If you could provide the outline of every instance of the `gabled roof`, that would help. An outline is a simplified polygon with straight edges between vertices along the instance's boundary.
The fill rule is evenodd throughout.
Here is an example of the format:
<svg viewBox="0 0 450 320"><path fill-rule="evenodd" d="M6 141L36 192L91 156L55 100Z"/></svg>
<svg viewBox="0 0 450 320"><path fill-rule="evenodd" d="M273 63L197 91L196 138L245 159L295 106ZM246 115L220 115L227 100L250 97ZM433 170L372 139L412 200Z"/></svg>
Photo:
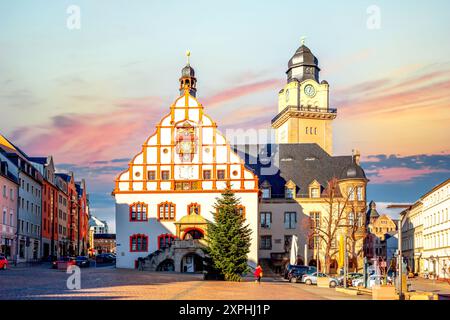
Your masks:
<svg viewBox="0 0 450 320"><path fill-rule="evenodd" d="M89 219L89 226L92 227L105 227L106 225L104 221L102 221L96 217L91 215Z"/></svg>
<svg viewBox="0 0 450 320"><path fill-rule="evenodd" d="M0 149L1 149L5 150L3 151L9 154L14 154L26 160L30 159L29 158L29 156L18 147L11 142L2 135L0 133Z"/></svg>
<svg viewBox="0 0 450 320"><path fill-rule="evenodd" d="M354 162L352 156L331 156L318 145L314 143L304 143L302 144L273 144L251 145L237 145L232 147L245 162L247 168L251 169L259 178L260 183L267 180L272 187L272 197L284 198L285 183L291 179L297 187L297 197L309 197L309 186L315 179L322 187L326 187L328 181L335 177L339 179L360 179L367 180L364 172L362 168Z"/></svg>
<svg viewBox="0 0 450 320"><path fill-rule="evenodd" d="M29 157L28 159L33 162L43 165L46 165L48 162L48 157Z"/></svg>
<svg viewBox="0 0 450 320"><path fill-rule="evenodd" d="M0 147L2 147L4 148L6 152L12 152L16 151L16 149L14 145L7 139L2 135L0 133Z"/></svg>
<svg viewBox="0 0 450 320"><path fill-rule="evenodd" d="M56 173L56 176L60 177L67 182L70 182L71 178L71 176L65 173Z"/></svg>

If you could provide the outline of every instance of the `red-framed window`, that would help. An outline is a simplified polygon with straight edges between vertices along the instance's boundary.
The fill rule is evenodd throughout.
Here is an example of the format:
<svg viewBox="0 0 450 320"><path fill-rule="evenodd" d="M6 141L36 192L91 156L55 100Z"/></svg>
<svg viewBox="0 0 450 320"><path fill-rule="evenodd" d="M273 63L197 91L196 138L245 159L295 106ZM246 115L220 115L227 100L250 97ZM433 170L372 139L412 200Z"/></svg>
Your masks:
<svg viewBox="0 0 450 320"><path fill-rule="evenodd" d="M241 205L237 205L237 213L241 215L244 219L246 217L246 213L245 206Z"/></svg>
<svg viewBox="0 0 450 320"><path fill-rule="evenodd" d="M176 206L174 203L170 202L163 202L158 205L158 220L167 221L174 221L176 218Z"/></svg>
<svg viewBox="0 0 450 320"><path fill-rule="evenodd" d="M188 210L187 214L189 215L194 214L200 215L200 204L196 203L192 203L188 205Z"/></svg>
<svg viewBox="0 0 450 320"><path fill-rule="evenodd" d="M175 235L171 234L162 234L158 236L158 249L163 249L171 246L172 242L177 238Z"/></svg>
<svg viewBox="0 0 450 320"><path fill-rule="evenodd" d="M148 205L142 202L138 202L130 205L129 207L130 221L133 222L140 222L147 221L148 219Z"/></svg>
<svg viewBox="0 0 450 320"><path fill-rule="evenodd" d="M130 237L130 252L147 252L148 250L148 236L147 236L143 234L135 234L131 236Z"/></svg>

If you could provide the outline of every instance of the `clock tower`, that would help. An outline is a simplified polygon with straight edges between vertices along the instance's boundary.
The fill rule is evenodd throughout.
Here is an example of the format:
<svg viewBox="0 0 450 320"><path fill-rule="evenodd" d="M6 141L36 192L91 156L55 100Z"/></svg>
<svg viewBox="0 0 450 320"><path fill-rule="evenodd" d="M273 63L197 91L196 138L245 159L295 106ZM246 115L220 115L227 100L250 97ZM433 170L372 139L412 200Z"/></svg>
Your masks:
<svg viewBox="0 0 450 320"><path fill-rule="evenodd" d="M302 44L289 61L287 73L287 83L283 89L279 92L278 114L272 121L272 126L275 130L276 142L280 144L287 143L316 143L329 154L332 155L332 121L337 117L337 110L329 108L329 84L325 81L319 81L319 77L320 69L318 65L318 61L309 48L305 46L303 39Z"/></svg>

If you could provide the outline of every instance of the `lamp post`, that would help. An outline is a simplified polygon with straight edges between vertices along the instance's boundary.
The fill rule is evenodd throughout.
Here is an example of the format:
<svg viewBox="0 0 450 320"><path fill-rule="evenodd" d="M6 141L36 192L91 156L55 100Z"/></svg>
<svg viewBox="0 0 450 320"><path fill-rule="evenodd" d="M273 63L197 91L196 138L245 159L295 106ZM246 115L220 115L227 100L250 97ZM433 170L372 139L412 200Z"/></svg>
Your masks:
<svg viewBox="0 0 450 320"><path fill-rule="evenodd" d="M398 270L399 279L398 282L399 289L398 287L399 297L400 301L402 298L402 228L401 217L398 223L398 234L399 232L398 241L398 257L397 255L398 260L397 262L399 272Z"/></svg>
<svg viewBox="0 0 450 320"><path fill-rule="evenodd" d="M348 260L347 243L347 236L345 233L344 238L344 288L347 288L348 268Z"/></svg>

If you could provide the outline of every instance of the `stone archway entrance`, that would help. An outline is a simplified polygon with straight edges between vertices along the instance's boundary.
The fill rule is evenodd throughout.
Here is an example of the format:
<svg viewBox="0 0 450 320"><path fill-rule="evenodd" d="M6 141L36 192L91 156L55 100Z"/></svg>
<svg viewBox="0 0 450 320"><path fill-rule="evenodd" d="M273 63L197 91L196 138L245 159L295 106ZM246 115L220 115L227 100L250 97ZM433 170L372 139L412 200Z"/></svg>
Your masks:
<svg viewBox="0 0 450 320"><path fill-rule="evenodd" d="M181 260L181 272L193 273L196 272L202 272L204 268L203 267L203 258L197 254L195 253L189 253L185 255L184 255L182 259Z"/></svg>
<svg viewBox="0 0 450 320"><path fill-rule="evenodd" d="M163 261L157 266L156 272L157 271L167 271L165 272L171 271L175 271L175 264L173 259L167 259Z"/></svg>
<svg viewBox="0 0 450 320"><path fill-rule="evenodd" d="M197 240L202 239L206 237L207 229L207 225L208 221L203 217L199 214L191 214L183 217L175 223L176 229L176 234L179 239L186 240Z"/></svg>

